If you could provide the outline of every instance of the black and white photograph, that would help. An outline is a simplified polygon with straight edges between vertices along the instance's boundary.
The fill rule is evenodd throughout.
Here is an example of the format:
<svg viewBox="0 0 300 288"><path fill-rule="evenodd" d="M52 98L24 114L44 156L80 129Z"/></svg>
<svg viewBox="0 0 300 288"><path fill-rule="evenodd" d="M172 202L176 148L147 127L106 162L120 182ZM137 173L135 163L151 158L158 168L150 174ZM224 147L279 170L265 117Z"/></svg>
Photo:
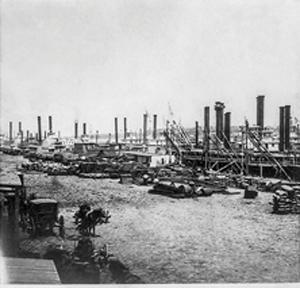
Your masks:
<svg viewBox="0 0 300 288"><path fill-rule="evenodd" d="M264 285L297 287L300 279L300 0L4 0L0 1L0 285L79 285L96 286L193 285L199 286Z"/></svg>

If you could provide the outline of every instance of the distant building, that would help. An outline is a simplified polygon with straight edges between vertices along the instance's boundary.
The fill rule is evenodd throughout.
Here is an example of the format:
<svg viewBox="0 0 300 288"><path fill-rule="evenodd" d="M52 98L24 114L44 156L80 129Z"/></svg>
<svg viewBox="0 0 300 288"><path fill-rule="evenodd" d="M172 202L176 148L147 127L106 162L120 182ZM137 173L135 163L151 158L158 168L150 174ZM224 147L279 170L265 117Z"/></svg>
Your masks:
<svg viewBox="0 0 300 288"><path fill-rule="evenodd" d="M64 137L60 139L62 143L62 145L64 145L66 149L66 150L71 151L74 149L75 139L72 137Z"/></svg>
<svg viewBox="0 0 300 288"><path fill-rule="evenodd" d="M155 154L138 152L128 151L129 152L124 152L124 153L128 158L132 160L148 166L151 167L155 167L173 163L177 160L176 159L174 155L160 154Z"/></svg>

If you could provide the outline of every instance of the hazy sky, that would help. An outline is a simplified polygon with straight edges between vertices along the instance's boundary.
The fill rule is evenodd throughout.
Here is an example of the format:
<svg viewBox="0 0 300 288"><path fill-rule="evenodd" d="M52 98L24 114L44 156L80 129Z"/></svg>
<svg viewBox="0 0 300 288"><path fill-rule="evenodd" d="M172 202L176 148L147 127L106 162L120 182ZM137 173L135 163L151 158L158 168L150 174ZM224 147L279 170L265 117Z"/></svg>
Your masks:
<svg viewBox="0 0 300 288"><path fill-rule="evenodd" d="M143 115L147 109L149 115L158 114L158 126L162 127L169 116L168 102L176 119L180 120L183 126L193 127L196 120L203 126L204 106L211 106L211 125L215 123L214 102L221 101L226 104L225 112L231 112L233 125L242 124L245 116L252 125L256 122L256 96L265 94L265 125L279 125L279 106L290 105L293 117L300 118L300 0L226 0L222 1L212 0L8 0L1 0L1 131L7 133L9 121L13 121L16 131L18 122L22 120L24 130L37 131L37 115L42 117L43 130L47 130L47 117L52 114L54 130L66 135L73 135L75 120L79 121L79 129L85 121L90 131L114 132L114 117L119 117L119 128L123 130L123 118L127 116L128 130L142 129Z"/></svg>

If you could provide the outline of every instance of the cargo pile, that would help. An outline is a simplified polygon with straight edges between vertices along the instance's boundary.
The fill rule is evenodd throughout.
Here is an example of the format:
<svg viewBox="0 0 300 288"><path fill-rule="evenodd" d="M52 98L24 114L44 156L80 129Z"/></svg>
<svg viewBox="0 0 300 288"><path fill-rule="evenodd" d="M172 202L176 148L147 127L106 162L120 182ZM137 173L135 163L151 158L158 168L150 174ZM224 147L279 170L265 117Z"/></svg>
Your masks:
<svg viewBox="0 0 300 288"><path fill-rule="evenodd" d="M70 152L51 153L47 152L43 153L27 152L23 156L25 159L21 166L21 170L26 173L34 172L46 173L49 175L75 175L81 178L98 179L119 179L120 184L153 185L148 193L164 195L175 198L210 196L215 193L219 193L228 194L227 187L231 187L244 189L244 198L249 199L255 199L258 195L259 191L273 192L273 209L274 213L299 213L299 189L295 188L295 183L279 180L268 180L260 178L230 173L218 173L212 170L204 171L200 168L196 169L179 164L166 164L156 167L150 167L141 163L131 160L125 155L119 155L109 158L102 157L98 156L94 159L88 158L85 159L77 155Z"/></svg>
<svg viewBox="0 0 300 288"><path fill-rule="evenodd" d="M25 159L21 166L21 171L25 173L30 173L35 172L46 173L49 175L75 175L81 178L102 179L106 178L119 179L121 184L129 184L144 185L153 184L154 179L164 177L191 177L196 174L192 169L179 165L163 165L159 167L148 167L148 166L135 161L129 160L124 156L119 156L111 158L101 158L91 161L91 159L82 159L71 153L39 153L31 152L23 155Z"/></svg>
<svg viewBox="0 0 300 288"><path fill-rule="evenodd" d="M296 186L292 187L285 185L281 185L281 187L275 191L274 190L273 197L273 212L277 214L283 213L281 214L294 213L299 214L300 212L300 186Z"/></svg>

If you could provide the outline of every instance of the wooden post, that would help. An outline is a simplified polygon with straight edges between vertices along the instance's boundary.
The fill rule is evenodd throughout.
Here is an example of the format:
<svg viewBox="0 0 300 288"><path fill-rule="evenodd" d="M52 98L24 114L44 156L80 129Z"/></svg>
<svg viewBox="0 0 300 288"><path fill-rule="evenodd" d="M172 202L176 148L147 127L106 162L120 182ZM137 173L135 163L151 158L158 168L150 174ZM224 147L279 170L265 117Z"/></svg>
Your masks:
<svg viewBox="0 0 300 288"><path fill-rule="evenodd" d="M0 199L0 246L2 249L3 245L3 231L4 233L3 227L4 223L3 222L4 204L4 199L2 199L4 198ZM2 252L3 254L3 251Z"/></svg>
<svg viewBox="0 0 300 288"><path fill-rule="evenodd" d="M21 194L26 187L18 185L17 186L9 184L4 184L0 183L0 191L4 194L8 204L4 206L4 201L2 200L0 204L0 235L1 233L0 241L2 249L3 254L10 257L14 257L18 256L19 244L19 198Z"/></svg>
<svg viewBox="0 0 300 288"><path fill-rule="evenodd" d="M16 188L15 191L14 215L14 253L15 256L18 256L19 244L19 198L22 191L22 188Z"/></svg>
<svg viewBox="0 0 300 288"><path fill-rule="evenodd" d="M12 195L12 193L8 194L7 193L8 207L7 205L8 211L8 215L6 227L7 231L4 232L7 234L5 244L5 253L9 256L15 256L16 249L15 242L15 195Z"/></svg>

